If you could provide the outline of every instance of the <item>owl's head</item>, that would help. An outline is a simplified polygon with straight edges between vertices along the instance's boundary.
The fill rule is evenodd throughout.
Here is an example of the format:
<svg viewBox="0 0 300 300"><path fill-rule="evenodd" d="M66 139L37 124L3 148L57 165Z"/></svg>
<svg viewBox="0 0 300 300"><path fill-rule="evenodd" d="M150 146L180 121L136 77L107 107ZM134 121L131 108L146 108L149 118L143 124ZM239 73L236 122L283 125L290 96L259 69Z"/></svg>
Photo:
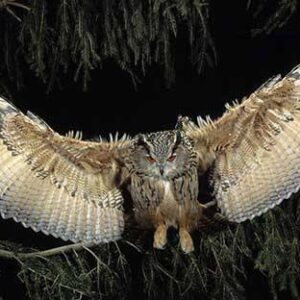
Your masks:
<svg viewBox="0 0 300 300"><path fill-rule="evenodd" d="M191 150L186 139L180 131L175 130L173 131L165 131L147 134L141 134L136 137L136 142L133 157L133 161L136 172L142 175L159 178L166 179L172 178L180 175L188 166L190 164Z"/></svg>

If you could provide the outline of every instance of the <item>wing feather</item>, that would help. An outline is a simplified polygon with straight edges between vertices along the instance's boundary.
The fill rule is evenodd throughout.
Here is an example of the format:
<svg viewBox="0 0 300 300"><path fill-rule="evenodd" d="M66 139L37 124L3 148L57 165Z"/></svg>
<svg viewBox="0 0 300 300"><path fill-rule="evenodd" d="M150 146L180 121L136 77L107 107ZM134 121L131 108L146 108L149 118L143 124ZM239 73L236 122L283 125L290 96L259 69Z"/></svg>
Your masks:
<svg viewBox="0 0 300 300"><path fill-rule="evenodd" d="M203 168L202 165L207 165L211 171L211 182L213 186L213 193L222 212L230 221L241 222L261 214L272 208L299 190L300 186L300 77L300 66L298 66L285 77L275 76L241 103L227 106L227 110L221 118L213 122L199 123L198 126L186 120L182 124L182 128L190 138L194 141L195 149L199 157L199 168Z"/></svg>
<svg viewBox="0 0 300 300"><path fill-rule="evenodd" d="M11 218L34 230L75 242L96 243L106 242L120 238L124 228L123 207L123 198L118 186L116 178L120 175L121 169L119 161L131 144L129 139L115 140L108 142L89 142L79 140L70 136L61 136L56 133L42 120L31 113L24 115L4 99L0 98L0 213L3 218Z"/></svg>

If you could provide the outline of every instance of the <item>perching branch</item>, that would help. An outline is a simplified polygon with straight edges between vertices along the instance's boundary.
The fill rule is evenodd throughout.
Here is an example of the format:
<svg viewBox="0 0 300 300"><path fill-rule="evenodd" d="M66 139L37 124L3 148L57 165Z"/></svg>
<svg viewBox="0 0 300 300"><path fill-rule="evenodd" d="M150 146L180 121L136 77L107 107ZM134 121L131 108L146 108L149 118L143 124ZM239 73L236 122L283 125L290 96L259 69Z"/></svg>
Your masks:
<svg viewBox="0 0 300 300"><path fill-rule="evenodd" d="M78 244L73 244L54 248L46 250L34 252L26 253L18 253L11 251L0 249L0 257L8 259L14 259L18 260L31 258L38 257L47 257L63 253L69 252L73 250L78 250L88 247L86 244L80 243L76 243Z"/></svg>

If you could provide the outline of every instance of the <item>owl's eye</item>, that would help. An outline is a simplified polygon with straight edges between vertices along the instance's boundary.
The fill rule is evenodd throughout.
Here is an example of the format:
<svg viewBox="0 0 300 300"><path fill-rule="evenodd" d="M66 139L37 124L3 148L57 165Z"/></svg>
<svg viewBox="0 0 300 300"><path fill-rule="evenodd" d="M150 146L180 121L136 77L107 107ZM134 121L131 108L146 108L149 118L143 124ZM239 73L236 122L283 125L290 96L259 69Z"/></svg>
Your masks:
<svg viewBox="0 0 300 300"><path fill-rule="evenodd" d="M147 162L153 163L157 162L156 161L152 156L148 155L145 156L145 158L149 161Z"/></svg>
<svg viewBox="0 0 300 300"><path fill-rule="evenodd" d="M176 155L174 152L168 159L169 162L171 162L175 160L176 156Z"/></svg>

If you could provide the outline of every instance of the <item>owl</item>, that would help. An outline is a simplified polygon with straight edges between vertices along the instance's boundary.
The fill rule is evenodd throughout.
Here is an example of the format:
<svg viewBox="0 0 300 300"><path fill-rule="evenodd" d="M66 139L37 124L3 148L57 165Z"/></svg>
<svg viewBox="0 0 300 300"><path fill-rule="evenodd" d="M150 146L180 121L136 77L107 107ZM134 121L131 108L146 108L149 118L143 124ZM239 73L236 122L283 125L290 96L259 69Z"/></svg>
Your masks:
<svg viewBox="0 0 300 300"><path fill-rule="evenodd" d="M158 249L166 247L168 229L174 227L178 232L180 248L186 253L193 251L194 247L191 233L195 232L217 220L238 223L259 216L299 190L300 182L300 122L300 65L283 78L275 76L239 104L227 105L227 109L223 116L216 120L198 118L197 124L187 117L180 117L174 130L137 135L133 137L112 138L108 140L82 141L80 134L62 136L55 132L41 119L29 112L25 115L4 99L0 98L0 210L2 218L12 218L25 226L67 241L82 242L89 245L110 242L121 238L124 231L131 228L127 223L132 217L137 226L154 231L153 246ZM206 193L199 192L204 189Z"/></svg>

